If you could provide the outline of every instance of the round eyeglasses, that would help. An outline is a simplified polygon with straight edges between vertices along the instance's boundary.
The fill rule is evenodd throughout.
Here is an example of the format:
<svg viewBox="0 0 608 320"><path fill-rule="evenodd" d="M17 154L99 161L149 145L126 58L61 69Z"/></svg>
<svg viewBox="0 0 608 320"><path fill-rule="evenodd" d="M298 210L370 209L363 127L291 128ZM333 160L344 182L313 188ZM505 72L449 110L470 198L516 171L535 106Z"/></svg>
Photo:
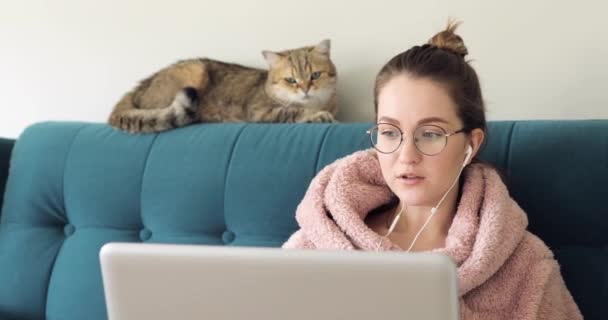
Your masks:
<svg viewBox="0 0 608 320"><path fill-rule="evenodd" d="M465 128L459 130L452 133L448 133L441 127L434 125L423 125L416 128L413 133L413 141L417 149L424 155L433 156L438 154L444 149L447 144L448 137L459 133L466 132ZM374 148L381 153L388 154L396 151L402 143L404 135L400 128L395 125L388 123L379 123L366 132L370 135L371 142Z"/></svg>

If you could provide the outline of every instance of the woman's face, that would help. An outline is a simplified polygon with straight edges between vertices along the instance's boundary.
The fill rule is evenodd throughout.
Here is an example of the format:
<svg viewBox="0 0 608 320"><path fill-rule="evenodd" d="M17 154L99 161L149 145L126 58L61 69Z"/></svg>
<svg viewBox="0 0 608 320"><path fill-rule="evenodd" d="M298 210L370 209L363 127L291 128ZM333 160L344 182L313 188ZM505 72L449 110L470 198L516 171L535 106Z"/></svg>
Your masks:
<svg viewBox="0 0 608 320"><path fill-rule="evenodd" d="M457 107L444 87L431 80L423 78L416 78L403 74L394 77L381 88L378 98L378 111L377 124L389 123L397 127L403 132L403 141L396 151L386 154L378 152L378 158L384 178L391 190L404 202L409 206L435 206L456 178L465 158L465 153L469 144L467 133L458 133L447 138L447 143L441 152L432 156L423 154L415 145L413 139L413 132L422 125L431 125L442 128L448 134L452 133L463 128L463 123L456 114ZM394 127L380 125L378 132L379 139L393 136L394 132L383 131ZM417 137L438 138L435 131L424 131L428 133ZM426 142L428 148L430 140L418 139L420 147ZM478 148L474 147L474 155ZM435 127L425 127L431 129Z"/></svg>

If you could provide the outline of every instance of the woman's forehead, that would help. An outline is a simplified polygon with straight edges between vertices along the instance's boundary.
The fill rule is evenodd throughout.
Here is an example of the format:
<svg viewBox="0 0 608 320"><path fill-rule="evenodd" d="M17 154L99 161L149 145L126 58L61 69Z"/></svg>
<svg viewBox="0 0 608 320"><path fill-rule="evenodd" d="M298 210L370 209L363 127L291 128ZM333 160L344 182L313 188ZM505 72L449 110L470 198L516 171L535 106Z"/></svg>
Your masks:
<svg viewBox="0 0 608 320"><path fill-rule="evenodd" d="M403 125L417 125L423 122L432 122L428 119L455 125L460 122L457 116L455 104L444 87L437 83L431 80L423 78L413 78L405 75L401 75L393 78L386 83L384 87L380 90L378 100L378 120L383 119Z"/></svg>

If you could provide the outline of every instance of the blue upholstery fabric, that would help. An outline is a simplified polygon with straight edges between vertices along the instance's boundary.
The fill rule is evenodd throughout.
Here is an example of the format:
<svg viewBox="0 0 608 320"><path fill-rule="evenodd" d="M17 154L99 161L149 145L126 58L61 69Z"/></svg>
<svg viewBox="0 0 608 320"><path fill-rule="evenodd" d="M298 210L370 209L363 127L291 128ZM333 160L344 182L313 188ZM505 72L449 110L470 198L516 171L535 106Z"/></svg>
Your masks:
<svg viewBox="0 0 608 320"><path fill-rule="evenodd" d="M216 124L196 125L159 134L129 135L102 124L46 122L31 126L18 139L13 150L0 223L0 319L106 319L106 315L98 256L99 247L111 241L187 243L246 246L279 246L297 227L293 214L310 181L319 170L336 159L370 146L365 131L371 124ZM562 266L566 282L587 319L607 319L608 311L602 302L608 301L608 213L603 205L608 197L608 189L603 184L608 178L608 121L527 121L490 123L489 142L480 156L502 170L513 196L529 215L531 230L542 238L555 252Z"/></svg>

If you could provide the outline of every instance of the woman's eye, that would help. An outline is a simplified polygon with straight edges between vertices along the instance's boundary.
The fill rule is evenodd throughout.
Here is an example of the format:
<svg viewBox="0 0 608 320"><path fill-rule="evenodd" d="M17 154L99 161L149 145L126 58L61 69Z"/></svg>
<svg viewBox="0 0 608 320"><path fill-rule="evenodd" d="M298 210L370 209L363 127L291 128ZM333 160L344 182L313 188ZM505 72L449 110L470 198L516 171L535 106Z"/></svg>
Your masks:
<svg viewBox="0 0 608 320"><path fill-rule="evenodd" d="M423 138L430 139L434 139L442 136L443 135L437 132L429 131L427 131L422 134Z"/></svg>
<svg viewBox="0 0 608 320"><path fill-rule="evenodd" d="M398 135L395 131L387 130L386 131L382 131L381 134L381 135L386 137L393 138L397 137Z"/></svg>

